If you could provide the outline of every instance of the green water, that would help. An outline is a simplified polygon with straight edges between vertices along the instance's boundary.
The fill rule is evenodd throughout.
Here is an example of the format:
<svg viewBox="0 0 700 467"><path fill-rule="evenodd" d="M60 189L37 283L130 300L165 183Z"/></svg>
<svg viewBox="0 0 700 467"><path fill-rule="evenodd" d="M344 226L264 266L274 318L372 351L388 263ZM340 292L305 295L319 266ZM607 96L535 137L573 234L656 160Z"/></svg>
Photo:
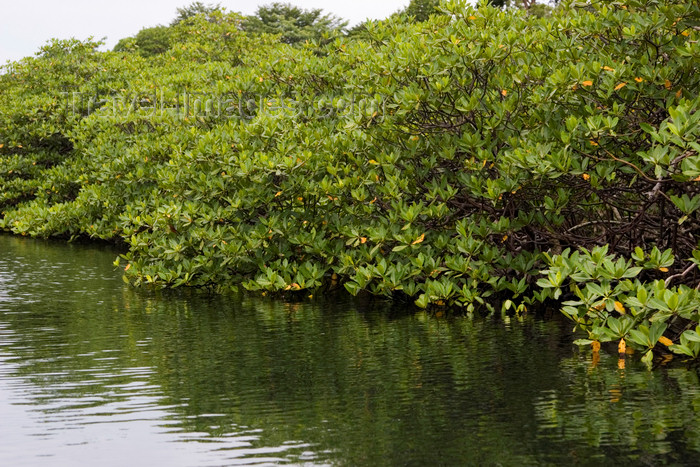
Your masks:
<svg viewBox="0 0 700 467"><path fill-rule="evenodd" d="M213 297L191 291L157 292L127 287L112 266L114 250L0 236L0 465L25 466L203 466L292 464L297 465L472 465L697 465L700 458L700 380L698 370L675 367L648 372L631 358L621 370L616 356L604 354L595 366L590 354L571 346L570 325L557 319L515 318L436 318L399 307L319 298L297 304L262 299Z"/></svg>

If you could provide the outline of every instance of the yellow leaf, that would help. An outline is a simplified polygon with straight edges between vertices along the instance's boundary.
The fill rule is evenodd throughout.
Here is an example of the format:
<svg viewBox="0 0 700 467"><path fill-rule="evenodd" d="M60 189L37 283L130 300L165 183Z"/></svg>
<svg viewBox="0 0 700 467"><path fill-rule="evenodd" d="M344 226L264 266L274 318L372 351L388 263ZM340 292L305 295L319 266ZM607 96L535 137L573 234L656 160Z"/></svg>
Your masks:
<svg viewBox="0 0 700 467"><path fill-rule="evenodd" d="M469 16L468 19L470 20L474 20L477 18L474 16Z"/></svg>
<svg viewBox="0 0 700 467"><path fill-rule="evenodd" d="M623 304L621 302L617 301L615 301L614 306L616 311L621 314L626 314L626 311Z"/></svg>
<svg viewBox="0 0 700 467"><path fill-rule="evenodd" d="M373 160L369 160L369 163L374 165L378 165L379 163L375 160L371 159Z"/></svg>
<svg viewBox="0 0 700 467"><path fill-rule="evenodd" d="M624 82L621 82L621 83L617 85L614 89L616 91L626 86L628 84Z"/></svg>
<svg viewBox="0 0 700 467"><path fill-rule="evenodd" d="M618 345L618 353L621 354L625 354L626 350L626 343L624 339L625 338L621 339Z"/></svg>
<svg viewBox="0 0 700 467"><path fill-rule="evenodd" d="M669 270L669 269L665 267L661 267L660 266L659 271L664 272L668 272Z"/></svg>
<svg viewBox="0 0 700 467"><path fill-rule="evenodd" d="M586 181L590 180L590 175L586 173L584 173L583 175L582 173L582 178Z"/></svg>
<svg viewBox="0 0 700 467"><path fill-rule="evenodd" d="M502 96L506 96L508 92L508 91L504 89L505 90L501 90L501 94Z"/></svg>
<svg viewBox="0 0 700 467"><path fill-rule="evenodd" d="M592 86L593 84L593 82L589 80L587 80L580 83L584 86Z"/></svg>
<svg viewBox="0 0 700 467"><path fill-rule="evenodd" d="M282 193L282 191L280 191L276 193L275 196L275 197L279 197Z"/></svg>
<svg viewBox="0 0 700 467"><path fill-rule="evenodd" d="M595 353L599 352L601 345L599 341L594 341L591 343L591 347L594 353Z"/></svg>
<svg viewBox="0 0 700 467"><path fill-rule="evenodd" d="M412 245L418 244L423 242L425 238L425 234L424 233L420 235L416 240L412 242Z"/></svg>
<svg viewBox="0 0 700 467"><path fill-rule="evenodd" d="M639 83L643 82L644 80L643 78L639 77L635 77L635 81Z"/></svg>
<svg viewBox="0 0 700 467"><path fill-rule="evenodd" d="M123 269L126 271L127 271L131 268L131 264L127 264L127 266Z"/></svg>
<svg viewBox="0 0 700 467"><path fill-rule="evenodd" d="M506 242L507 241L509 237L508 235L504 235L502 238L502 243Z"/></svg>
<svg viewBox="0 0 700 467"><path fill-rule="evenodd" d="M599 146L599 145L596 141L592 140L589 141L591 145L595 146Z"/></svg>
<svg viewBox="0 0 700 467"><path fill-rule="evenodd" d="M4 144L0 144L0 148L4 147Z"/></svg>
<svg viewBox="0 0 700 467"><path fill-rule="evenodd" d="M625 359L622 359L622 358L618 360L618 369L623 370L625 369ZM616 401L611 401L614 402L618 402Z"/></svg>
<svg viewBox="0 0 700 467"><path fill-rule="evenodd" d="M360 237L360 242L361 244L365 244L367 242L367 238L365 237Z"/></svg>
<svg viewBox="0 0 700 467"><path fill-rule="evenodd" d="M578 88L578 84L574 84L572 87L573 90L577 90Z"/></svg>
<svg viewBox="0 0 700 467"><path fill-rule="evenodd" d="M612 68L608 66L603 66L602 69L606 71L614 72L615 70Z"/></svg>
<svg viewBox="0 0 700 467"><path fill-rule="evenodd" d="M672 84L667 78L664 83L664 87L668 90L670 90L672 86Z"/></svg>
<svg viewBox="0 0 700 467"><path fill-rule="evenodd" d="M659 342L667 347L673 345L673 341L668 338L664 336L660 336L658 343Z"/></svg>
<svg viewBox="0 0 700 467"><path fill-rule="evenodd" d="M690 35L689 31L686 30L681 33L682 35L687 37L688 36Z"/></svg>
<svg viewBox="0 0 700 467"><path fill-rule="evenodd" d="M675 93L676 98L680 98L682 95L682 89L679 89L676 94Z"/></svg>

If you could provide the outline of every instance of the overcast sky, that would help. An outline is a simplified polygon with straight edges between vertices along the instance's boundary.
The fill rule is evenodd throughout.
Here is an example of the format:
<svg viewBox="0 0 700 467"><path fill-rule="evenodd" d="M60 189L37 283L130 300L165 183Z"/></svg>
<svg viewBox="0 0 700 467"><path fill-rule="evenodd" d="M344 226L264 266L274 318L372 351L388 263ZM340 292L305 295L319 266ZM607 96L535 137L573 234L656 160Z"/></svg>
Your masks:
<svg viewBox="0 0 700 467"><path fill-rule="evenodd" d="M176 16L176 8L191 4L191 0L0 0L0 65L9 60L15 60L33 54L51 38L67 39L73 37L83 40L91 36L99 39L106 36L107 47L111 48L119 39L136 34L141 28L169 23ZM410 0L289 0L289 2L304 8L318 8L350 21L351 26L367 18L381 19L408 5ZM258 6L269 4L274 0L203 0L202 4L219 3L229 10L252 15Z"/></svg>

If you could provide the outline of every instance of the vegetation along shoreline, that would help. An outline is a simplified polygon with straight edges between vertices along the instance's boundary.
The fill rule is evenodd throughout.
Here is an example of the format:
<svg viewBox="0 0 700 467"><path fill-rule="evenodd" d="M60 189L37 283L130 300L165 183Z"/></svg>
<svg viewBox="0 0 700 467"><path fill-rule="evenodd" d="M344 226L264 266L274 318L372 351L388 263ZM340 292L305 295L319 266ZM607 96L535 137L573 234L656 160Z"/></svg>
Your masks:
<svg viewBox="0 0 700 467"><path fill-rule="evenodd" d="M649 366L660 354L674 354L697 363L700 352L700 249L698 245L700 194L700 7L697 2L675 0L631 1L562 2L554 8L531 10L447 0L429 15L417 6L438 2L414 1L409 12L347 30L338 18L277 3L263 9L253 18L198 4L180 10L177 20L120 42L114 51L98 51L99 42L70 40L49 42L37 55L5 65L0 80L0 230L34 237L93 238L125 244L128 249L117 261L129 283L167 287L192 286L270 294L309 294L340 286L350 293L410 300L421 308L520 313L539 303L556 304L585 336L576 343L599 349L602 342L616 342L621 354L633 348ZM280 29L281 18L306 18L296 30Z"/></svg>

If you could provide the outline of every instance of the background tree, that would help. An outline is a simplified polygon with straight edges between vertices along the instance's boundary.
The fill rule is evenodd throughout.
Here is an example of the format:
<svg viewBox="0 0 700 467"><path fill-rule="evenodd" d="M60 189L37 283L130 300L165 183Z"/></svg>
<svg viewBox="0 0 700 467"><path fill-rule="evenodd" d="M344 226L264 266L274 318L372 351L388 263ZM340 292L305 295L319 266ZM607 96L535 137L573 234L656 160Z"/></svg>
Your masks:
<svg viewBox="0 0 700 467"><path fill-rule="evenodd" d="M163 53L169 49L173 43L177 41L176 35L174 31L175 26L198 15L204 15L210 23L216 20L216 13L222 10L220 4L210 4L206 5L200 2L194 2L187 6L176 9L177 15L171 22L169 26L160 25L142 29L134 36L122 39L114 46L114 51L118 52L133 51L144 57L149 57Z"/></svg>
<svg viewBox="0 0 700 467"><path fill-rule="evenodd" d="M198 1L184 7L177 8L177 15L171 22L171 27L181 22L200 14L204 14L209 19L213 13L222 9L221 4L208 4L206 5Z"/></svg>
<svg viewBox="0 0 700 467"><path fill-rule="evenodd" d="M559 2L559 0L552 0L545 3L541 3L536 0L489 0L489 4L501 8L512 7L525 9L532 15L541 17L551 14L552 6L556 6Z"/></svg>
<svg viewBox="0 0 700 467"><path fill-rule="evenodd" d="M255 15L246 18L243 24L243 29L247 32L255 34L265 33L281 35L281 41L288 44L294 44L308 40L319 40L323 35L342 31L347 26L347 22L331 14L323 14L323 9L312 9L308 10L300 8L288 3L275 2L269 5L259 7Z"/></svg>
<svg viewBox="0 0 700 467"><path fill-rule="evenodd" d="M118 52L133 51L144 57L154 56L165 52L170 48L172 41L172 28L160 25L155 27L145 28L139 31L135 36L122 39L114 46L114 51Z"/></svg>
<svg viewBox="0 0 700 467"><path fill-rule="evenodd" d="M428 20L431 14L435 14L439 12L435 8L440 5L440 0L412 0L402 13L414 17L416 21L422 22Z"/></svg>

